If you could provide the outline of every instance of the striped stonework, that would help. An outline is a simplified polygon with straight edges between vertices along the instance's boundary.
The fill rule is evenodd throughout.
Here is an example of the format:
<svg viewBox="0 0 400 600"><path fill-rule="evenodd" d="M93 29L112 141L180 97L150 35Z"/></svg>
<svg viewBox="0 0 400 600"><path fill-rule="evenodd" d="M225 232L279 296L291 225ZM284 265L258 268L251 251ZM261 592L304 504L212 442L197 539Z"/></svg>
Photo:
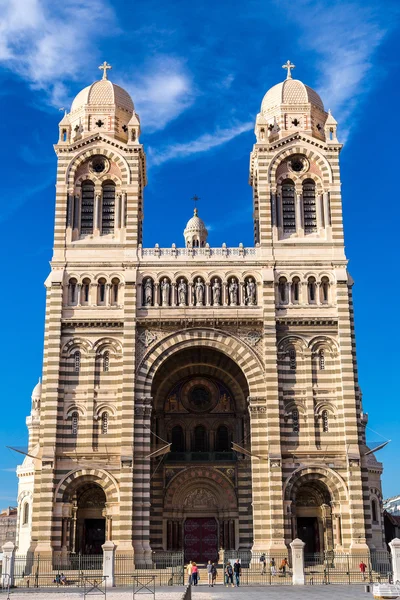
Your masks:
<svg viewBox="0 0 400 600"><path fill-rule="evenodd" d="M142 248L146 155L139 141L139 121L125 95L125 107L107 105L108 120L88 101L62 120L56 152L58 158L54 234L54 251L46 287L46 307L42 382L33 390L31 415L27 419L30 455L18 470L20 479L19 510L28 497L32 507L32 529L20 531L21 551L60 557L69 553L100 553L102 541L113 540L118 554L132 557L138 567L152 565L152 552L156 550L193 552L184 533L208 526L214 554L220 549L286 552L292 538L304 536L308 552L384 549L381 507L381 464L367 450L365 429L368 417L363 410L357 371L352 286L344 250L339 156L341 149L334 120L312 96L307 104L280 104L272 89L256 121L256 140L250 159L250 183L253 189L255 247L208 247L199 215L189 224L202 230L199 246Z"/></svg>

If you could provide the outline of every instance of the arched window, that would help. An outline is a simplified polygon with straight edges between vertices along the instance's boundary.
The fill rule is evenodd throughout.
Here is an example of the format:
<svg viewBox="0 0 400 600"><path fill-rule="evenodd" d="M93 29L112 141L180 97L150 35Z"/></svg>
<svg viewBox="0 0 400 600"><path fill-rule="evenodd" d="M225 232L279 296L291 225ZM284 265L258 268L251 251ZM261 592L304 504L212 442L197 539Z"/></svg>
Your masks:
<svg viewBox="0 0 400 600"><path fill-rule="evenodd" d="M295 349L290 349L289 352L289 365L291 370L296 370L297 364L296 356L296 352Z"/></svg>
<svg viewBox="0 0 400 600"><path fill-rule="evenodd" d="M109 351L105 351L103 357L103 372L109 372L110 366L110 355Z"/></svg>
<svg viewBox="0 0 400 600"><path fill-rule="evenodd" d="M95 189L94 185L92 181L84 181L82 184L81 215L81 226L80 230L82 235L88 235L93 233L94 211L94 207Z"/></svg>
<svg viewBox="0 0 400 600"><path fill-rule="evenodd" d="M323 411L322 412L322 428L323 432L328 432L329 430L329 419L328 412L329 411L325 410Z"/></svg>
<svg viewBox="0 0 400 600"><path fill-rule="evenodd" d="M323 349L322 348L319 352L319 369L321 370L325 370L325 353Z"/></svg>
<svg viewBox="0 0 400 600"><path fill-rule="evenodd" d="M113 278L111 282L111 301L112 305L116 305L118 304L118 300L119 286L120 282L118 278Z"/></svg>
<svg viewBox="0 0 400 600"><path fill-rule="evenodd" d="M230 451L230 439L229 432L228 428L224 425L220 425L217 430L216 437L216 451L219 452Z"/></svg>
<svg viewBox="0 0 400 600"><path fill-rule="evenodd" d="M307 287L308 285L308 299L309 303L315 303L316 301L316 281L314 277L309 277Z"/></svg>
<svg viewBox="0 0 400 600"><path fill-rule="evenodd" d="M108 433L109 415L106 411L102 413L101 420L101 430L102 434L106 434Z"/></svg>
<svg viewBox="0 0 400 600"><path fill-rule="evenodd" d="M292 431L298 433L299 431L299 413L297 409L293 409L292 414Z"/></svg>
<svg viewBox="0 0 400 600"><path fill-rule="evenodd" d="M90 284L90 280L88 278L84 278L82 282L81 293L81 305L85 305L89 304Z"/></svg>
<svg viewBox="0 0 400 600"><path fill-rule="evenodd" d="M185 452L185 445L184 434L183 430L181 426L177 425L172 428L171 437L171 452Z"/></svg>
<svg viewBox="0 0 400 600"><path fill-rule="evenodd" d="M71 418L71 432L73 436L77 436L78 432L79 419L79 415L78 412L73 412Z"/></svg>
<svg viewBox="0 0 400 600"><path fill-rule="evenodd" d="M321 282L321 302L325 304L329 302L329 281L328 277L322 277Z"/></svg>
<svg viewBox="0 0 400 600"><path fill-rule="evenodd" d="M101 304L105 304L106 286L106 281L103 277L98 280L98 304L103 305Z"/></svg>
<svg viewBox="0 0 400 600"><path fill-rule="evenodd" d="M292 281L292 287L291 285L292 293L292 302L295 303L299 303L300 299L300 281L299 277L294 277Z"/></svg>
<svg viewBox="0 0 400 600"><path fill-rule="evenodd" d="M29 522L29 515L30 507L28 502L25 502L23 506L22 517L22 523L23 525L27 525Z"/></svg>
<svg viewBox="0 0 400 600"><path fill-rule="evenodd" d="M303 203L304 225L304 229L305 233L311 233L317 231L316 206L316 197L315 182L311 179L306 179L303 183Z"/></svg>
<svg viewBox="0 0 400 600"><path fill-rule="evenodd" d="M278 285L279 303L281 304L285 304L287 299L286 297L287 293L287 281L285 277L280 277L279 280Z"/></svg>
<svg viewBox="0 0 400 600"><path fill-rule="evenodd" d="M372 499L371 503L372 513L372 520L374 523L378 522L378 518L377 503L375 499Z"/></svg>
<svg viewBox="0 0 400 600"><path fill-rule="evenodd" d="M72 277L69 281L69 304L73 305L76 304L77 300L77 279L73 278Z"/></svg>
<svg viewBox="0 0 400 600"><path fill-rule="evenodd" d="M294 232L296 229L295 206L295 187L293 181L287 178L282 184L282 208L283 228L284 232Z"/></svg>
<svg viewBox="0 0 400 600"><path fill-rule="evenodd" d="M116 188L113 182L108 181L103 184L102 209L102 219L101 234L108 234L114 232L115 212L115 200Z"/></svg>
<svg viewBox="0 0 400 600"><path fill-rule="evenodd" d="M193 452L204 452L208 450L207 437L207 431L203 425L196 426L194 431L193 448Z"/></svg>
<svg viewBox="0 0 400 600"><path fill-rule="evenodd" d="M74 370L75 372L79 372L80 371L81 363L81 355L80 351L76 350L74 354Z"/></svg>

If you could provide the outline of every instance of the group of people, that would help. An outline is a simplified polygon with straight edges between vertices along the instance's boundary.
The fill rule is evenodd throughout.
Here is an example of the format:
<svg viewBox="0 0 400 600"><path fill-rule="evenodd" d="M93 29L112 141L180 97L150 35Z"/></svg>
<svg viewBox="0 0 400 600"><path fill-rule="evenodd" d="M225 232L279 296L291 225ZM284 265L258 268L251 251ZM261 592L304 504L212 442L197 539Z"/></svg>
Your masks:
<svg viewBox="0 0 400 600"><path fill-rule="evenodd" d="M230 584L233 586L239 587L240 583L241 569L239 558L233 565L229 562L226 563L225 570L225 583L227 588ZM190 561L186 568L188 579L188 585L198 585L200 578L199 570L196 562ZM217 565L209 560L207 564L207 578L209 587L215 587L217 576Z"/></svg>
<svg viewBox="0 0 400 600"><path fill-rule="evenodd" d="M282 576L286 576L286 570L289 565L287 558L283 558L279 566L279 570ZM261 569L261 574L267 574L267 564L266 555L262 554L260 557ZM276 576L277 572L275 558L271 557L269 564L269 569L272 576Z"/></svg>
<svg viewBox="0 0 400 600"><path fill-rule="evenodd" d="M67 585L67 581L66 577L62 572L61 574L57 574L55 579L53 583L57 583L59 585Z"/></svg>

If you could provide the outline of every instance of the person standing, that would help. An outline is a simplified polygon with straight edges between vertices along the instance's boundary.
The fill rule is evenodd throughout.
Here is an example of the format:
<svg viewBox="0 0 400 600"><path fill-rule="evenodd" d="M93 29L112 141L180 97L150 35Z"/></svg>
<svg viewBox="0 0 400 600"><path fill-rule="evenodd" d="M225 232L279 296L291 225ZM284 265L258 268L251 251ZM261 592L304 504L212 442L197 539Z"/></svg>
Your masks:
<svg viewBox="0 0 400 600"><path fill-rule="evenodd" d="M265 553L262 553L259 560L260 560L261 572L262 575L266 573L266 557Z"/></svg>
<svg viewBox="0 0 400 600"><path fill-rule="evenodd" d="M270 568L271 576L275 576L276 574L276 566L275 559L273 558L271 558L270 564Z"/></svg>
<svg viewBox="0 0 400 600"><path fill-rule="evenodd" d="M211 587L212 587L216 584L217 572L217 568L215 564L216 563L212 563L211 574L212 572L212 583Z"/></svg>
<svg viewBox="0 0 400 600"><path fill-rule="evenodd" d="M225 571L226 577L226 587L230 586L229 585L229 581L231 583L232 587L234 587L233 578L233 568L230 562L227 562Z"/></svg>
<svg viewBox="0 0 400 600"><path fill-rule="evenodd" d="M193 561L192 568L192 577L193 585L196 586L197 586L198 582L198 568L196 563L194 562Z"/></svg>
<svg viewBox="0 0 400 600"><path fill-rule="evenodd" d="M288 565L288 562L286 558L283 558L280 565L280 571L282 572L282 576L285 577L286 577L286 569Z"/></svg>
<svg viewBox="0 0 400 600"><path fill-rule="evenodd" d="M207 566L207 570L208 586L211 587L212 587L212 566L213 566L210 560L209 559Z"/></svg>
<svg viewBox="0 0 400 600"><path fill-rule="evenodd" d="M365 576L366 570L367 565L362 561L361 561L359 565L360 571L362 575L364 581L366 578L366 574Z"/></svg>
<svg viewBox="0 0 400 600"><path fill-rule="evenodd" d="M186 571L187 569L188 581L188 585L192 585L192 573L193 565L191 560L188 565Z"/></svg>
<svg viewBox="0 0 400 600"><path fill-rule="evenodd" d="M241 569L241 565L239 559L237 559L234 565L235 583L237 588L240 584Z"/></svg>

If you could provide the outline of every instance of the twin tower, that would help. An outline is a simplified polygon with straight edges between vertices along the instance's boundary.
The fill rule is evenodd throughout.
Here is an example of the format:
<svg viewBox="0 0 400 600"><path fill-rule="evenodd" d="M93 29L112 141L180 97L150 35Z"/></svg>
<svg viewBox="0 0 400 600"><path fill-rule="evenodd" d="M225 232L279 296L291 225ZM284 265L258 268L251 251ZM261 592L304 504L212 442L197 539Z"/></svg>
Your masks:
<svg viewBox="0 0 400 600"><path fill-rule="evenodd" d="M59 125L54 251L46 287L46 308L43 379L35 388L29 418L29 454L19 468L18 554L99 554L105 539L115 542L118 553L131 554L136 565L151 565L153 551L184 551L186 560L215 560L219 548L252 552L284 551L295 537L302 538L309 552L383 549L381 478L382 466L368 450L365 439L367 415L363 412L356 365L351 281L344 252L337 124L315 91L292 77L293 64L286 63L287 78L267 91L255 124L256 141L250 155L250 182L253 190L254 242L253 247L209 247L206 228L196 211L185 227L183 246L144 248L142 242L146 165L144 148L140 142L140 122L129 94L107 78L108 64L101 65L105 76L80 92Z"/></svg>

